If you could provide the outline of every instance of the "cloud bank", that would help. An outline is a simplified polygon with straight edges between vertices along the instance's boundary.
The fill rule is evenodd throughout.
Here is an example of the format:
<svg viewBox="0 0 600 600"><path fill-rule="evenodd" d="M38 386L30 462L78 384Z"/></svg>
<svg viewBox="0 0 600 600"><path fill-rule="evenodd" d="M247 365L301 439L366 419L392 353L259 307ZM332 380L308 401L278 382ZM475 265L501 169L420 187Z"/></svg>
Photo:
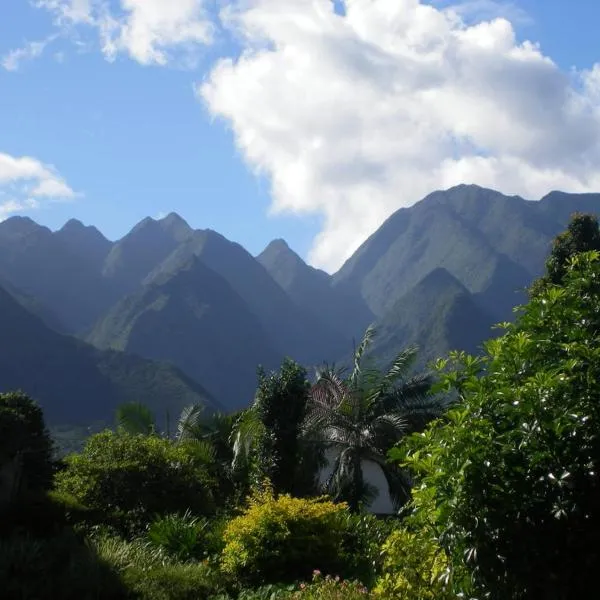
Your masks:
<svg viewBox="0 0 600 600"><path fill-rule="evenodd" d="M509 19L498 17L473 22L465 18L465 5L461 10L426 4L417 0L346 0L336 14L331 0L241 0L225 6L221 13L222 24L244 44L241 57L221 59L196 91L213 116L222 118L232 128L238 148L251 168L271 179L273 212L321 214L325 226L315 240L309 259L314 265L333 271L396 209L412 204L430 191L468 181L534 199L556 188L577 192L600 190L600 65L588 72L564 73L535 43L518 41ZM476 7L491 7L491 2L470 3L470 16Z"/></svg>
<svg viewBox="0 0 600 600"><path fill-rule="evenodd" d="M17 212L37 208L45 201L69 200L74 199L77 195L53 166L43 164L33 157L14 157L8 154L0 153L0 221Z"/></svg>

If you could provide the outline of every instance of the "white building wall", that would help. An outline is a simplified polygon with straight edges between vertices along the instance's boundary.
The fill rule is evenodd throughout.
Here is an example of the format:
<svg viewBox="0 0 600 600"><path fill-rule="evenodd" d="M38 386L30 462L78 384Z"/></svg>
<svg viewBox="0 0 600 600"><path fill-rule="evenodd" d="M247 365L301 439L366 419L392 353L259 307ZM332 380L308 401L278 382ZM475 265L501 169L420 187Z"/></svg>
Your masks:
<svg viewBox="0 0 600 600"><path fill-rule="evenodd" d="M369 512L380 514L394 514L393 504L390 498L387 482L381 469L377 464L370 462L363 463L363 472L365 481L374 486L378 491L378 495L372 502L369 507ZM325 482L331 474L333 465L336 455L335 450L330 449L326 451L325 457L328 462L328 466L324 467L320 474L320 478L321 484Z"/></svg>

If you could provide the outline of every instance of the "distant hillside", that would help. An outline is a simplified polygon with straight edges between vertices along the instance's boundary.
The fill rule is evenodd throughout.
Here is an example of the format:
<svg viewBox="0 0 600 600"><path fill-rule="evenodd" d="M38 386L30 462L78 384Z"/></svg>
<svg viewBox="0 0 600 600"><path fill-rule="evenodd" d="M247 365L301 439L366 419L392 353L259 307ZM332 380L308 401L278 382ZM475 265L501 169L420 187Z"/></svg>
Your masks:
<svg viewBox="0 0 600 600"><path fill-rule="evenodd" d="M107 305L107 294L100 273L92 267L92 259L85 254L85 245L75 246L66 242L62 234L57 234L25 217L13 217L0 223L0 278L8 282L23 293L34 298L56 316L69 332L76 332L89 325Z"/></svg>
<svg viewBox="0 0 600 600"><path fill-rule="evenodd" d="M60 334L50 329L37 317L29 313L8 293L0 287L0 328L3 342L0 346L0 391L22 389L39 401L50 424L88 424L95 421L113 422L115 407L126 401L142 401L153 408L161 417L168 410L175 417L182 407L191 403L203 402L214 409L218 407L207 392L198 384L173 367L118 352L99 350L69 336Z"/></svg>
<svg viewBox="0 0 600 600"><path fill-rule="evenodd" d="M525 289L540 275L553 238L566 227L572 212L600 212L600 195L553 192L535 202L472 185L462 185L433 193L409 208L402 208L388 218L333 276L307 265L283 240L273 240L257 258L250 255L242 246L209 229L195 230L175 212L162 219L145 218L120 240L110 242L96 228L71 220L55 233L25 217L12 217L0 224L0 283L23 309L40 317L51 329L69 332L102 348L123 349L178 365L228 408L238 408L250 402L254 390L256 366L276 367L286 355L308 366L343 361L369 324L374 323L380 330L374 349L383 363L408 344L420 345L422 361L444 355L450 349L477 351L483 341L495 334L490 325L513 318L512 308L526 299ZM120 354L91 355L92 349L46 329L45 361L39 364L41 374L52 365L57 372L84 357L90 382L100 375L98 390L119 371L110 356L122 366L125 360ZM144 361L131 368L145 380L174 378L181 390L193 387L179 372ZM68 393L87 398L89 412L102 412L102 397L125 397L113 387L100 392ZM7 342L36 357L36 337L21 335L16 324ZM137 390L144 382L129 376L116 387ZM171 404L170 394L160 399L151 389L144 391L161 405ZM50 347L56 343L60 348L53 354Z"/></svg>
<svg viewBox="0 0 600 600"><path fill-rule="evenodd" d="M346 338L340 334L329 324L297 306L262 265L240 245L211 230L198 230L177 247L175 251L146 278L146 283L152 282L158 277L176 273L187 265L191 257L197 257L201 262L220 275L243 300L250 311L254 313L270 338L273 346L282 355L288 355L304 363L318 363L341 352L346 343ZM227 327L226 321L222 326Z"/></svg>
<svg viewBox="0 0 600 600"><path fill-rule="evenodd" d="M550 195L538 202L527 201L517 197L508 197L494 191L474 186L461 185L446 191L434 192L412 207L398 210L368 239L334 276L334 285L358 291L376 315L381 317L404 295L431 271L440 267L446 269L472 293L478 294L486 310L499 318L507 318L511 308L525 297L520 291L541 273L554 236L566 227L570 213L600 209L600 195L554 195Z"/></svg>
<svg viewBox="0 0 600 600"><path fill-rule="evenodd" d="M345 294L342 289L333 287L331 275L309 266L294 252L290 248L284 240L279 239L271 242L257 258L258 260L298 307L333 327L346 338L359 338L370 323L374 320L374 316L360 295L351 293Z"/></svg>
<svg viewBox="0 0 600 600"><path fill-rule="evenodd" d="M399 350L405 347L415 345L419 347L418 363L423 366L428 362L445 355L451 350L464 350L471 353L478 353L483 341L492 336L491 328L496 320L484 310L469 291L445 269L439 268L431 272L404 296L397 301L378 323L378 331L372 350L379 363L387 365L394 359Z"/></svg>
<svg viewBox="0 0 600 600"><path fill-rule="evenodd" d="M94 328L88 339L98 347L125 350L150 358L171 361L204 385L217 398L230 409L247 406L252 400L257 381L256 368L260 363L267 368L276 368L283 356L273 348L259 320L224 279L195 258L191 258L186 266L176 270L173 275L163 274L119 302Z"/></svg>

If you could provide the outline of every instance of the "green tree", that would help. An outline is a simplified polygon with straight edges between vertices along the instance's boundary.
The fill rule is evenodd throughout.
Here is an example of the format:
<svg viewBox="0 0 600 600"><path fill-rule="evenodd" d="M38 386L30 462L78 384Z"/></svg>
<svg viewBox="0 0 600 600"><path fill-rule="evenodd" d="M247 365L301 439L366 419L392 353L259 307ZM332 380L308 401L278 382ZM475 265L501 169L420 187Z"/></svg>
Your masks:
<svg viewBox="0 0 600 600"><path fill-rule="evenodd" d="M579 253L591 251L600 251L600 229L597 216L588 214L576 213L572 217L567 229L555 238L551 252L546 262L546 274L542 281L554 284L561 284L568 269L570 259Z"/></svg>
<svg viewBox="0 0 600 600"><path fill-rule="evenodd" d="M600 260L598 252L573 255L558 285L548 284L537 292L523 309L515 324L507 324L504 336L486 343L486 356L481 360L457 353L439 366L446 369L442 382L446 390L458 393L460 400L445 420L436 421L423 435L412 437L406 447L392 454L416 472L420 484L414 488L411 524L423 527L449 552L454 568L452 580L456 592L469 592L470 582L475 581L475 592L491 599L563 600L588 596L597 587L596 568L600 561L600 333Z"/></svg>
<svg viewBox="0 0 600 600"><path fill-rule="evenodd" d="M0 394L0 469L2 473L0 484L1 503L5 505L15 500L23 493L28 492L34 494L48 490L51 484L53 469L52 457L53 445L45 424L42 410L29 396L21 391Z"/></svg>
<svg viewBox="0 0 600 600"><path fill-rule="evenodd" d="M167 431L162 436L179 444L184 444L195 449L196 454L203 457L208 469L218 483L220 498L229 498L237 493L239 487L247 488L239 478L245 479L238 473L234 473L232 468L233 454L233 431L238 418L237 414L223 414L217 413L206 416L204 405L197 404L184 407L179 417L172 438ZM117 410L117 427L118 431L134 435L161 436L156 425L156 417L144 404L134 402L121 405Z"/></svg>
<svg viewBox="0 0 600 600"><path fill-rule="evenodd" d="M335 455L331 474L326 485L328 491L335 499L347 501L352 511L357 511L362 503L372 498L375 491L364 481L363 468L368 462L378 465L386 478L392 499L397 507L408 498L410 483L405 472L388 463L386 453L405 435L423 428L428 421L438 416L445 407L445 403L429 394L432 380L429 374L410 375L416 356L416 348L410 348L400 353L386 372L369 366L366 355L375 333L373 328L369 328L355 353L353 370L347 377L340 371L327 367L319 373L311 390L304 434L306 438L321 444Z"/></svg>
<svg viewBox="0 0 600 600"><path fill-rule="evenodd" d="M134 435L124 432L105 431L89 438L82 452L65 458L66 468L56 475L55 482L57 490L71 495L88 508L98 511L108 517L115 515L138 515L143 522L155 514L165 514L189 509L199 515L210 513L214 508L213 490L216 484L210 474L210 467L204 452L198 452L195 444L185 442L179 443L157 436Z"/></svg>
<svg viewBox="0 0 600 600"><path fill-rule="evenodd" d="M254 483L260 483L265 479L269 480L276 494L285 493L301 496L313 494L317 489L317 475L320 464L320 450L312 444L307 444L302 437L302 425L305 418L310 387L306 370L288 357L283 362L278 372L265 373L261 368L258 372L258 386L253 405L241 414L237 424L234 448L234 469L245 469L250 471Z"/></svg>

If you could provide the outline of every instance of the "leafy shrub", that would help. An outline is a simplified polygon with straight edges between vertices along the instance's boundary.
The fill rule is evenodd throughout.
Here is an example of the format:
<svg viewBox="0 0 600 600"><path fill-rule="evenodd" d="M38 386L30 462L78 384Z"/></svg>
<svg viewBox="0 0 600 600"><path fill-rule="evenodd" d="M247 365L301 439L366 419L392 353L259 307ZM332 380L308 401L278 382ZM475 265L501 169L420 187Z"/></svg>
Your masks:
<svg viewBox="0 0 600 600"><path fill-rule="evenodd" d="M105 563L110 565L119 576L129 596L145 600L201 600L215 597L222 591L219 575L205 563L178 563L161 549L140 540L129 542L116 537L99 536L93 540L93 547Z"/></svg>
<svg viewBox="0 0 600 600"><path fill-rule="evenodd" d="M184 561L194 558L198 559L208 554L205 542L210 526L208 520L194 517L188 509L183 515L175 514L160 517L152 522L148 530L147 537L152 544L163 549L170 555L180 560Z"/></svg>
<svg viewBox="0 0 600 600"><path fill-rule="evenodd" d="M346 564L345 573L367 585L371 585L383 566L383 559L381 551L382 546L398 522L397 518L392 517L388 519L378 518L371 514L365 513L355 514L347 512L340 516L344 522L344 554L346 558Z"/></svg>
<svg viewBox="0 0 600 600"><path fill-rule="evenodd" d="M214 598L221 588L214 572L201 563L171 563L146 569L133 566L125 570L121 576L124 584L134 596L143 600L206 600Z"/></svg>
<svg viewBox="0 0 600 600"><path fill-rule="evenodd" d="M16 534L0 540L0 586L2 598L18 598L22 600L54 600L58 598L66 600L108 600L128 597L117 575L95 552L89 545L85 544L70 531L65 530L55 536L44 538L35 538L28 534Z"/></svg>
<svg viewBox="0 0 600 600"><path fill-rule="evenodd" d="M208 475L204 464L191 448L157 436L134 435L105 431L89 438L81 454L72 455L66 458L67 468L56 475L55 482L57 491L71 495L88 508L100 511L109 520L116 516L127 524L128 520L139 526L150 520L152 515L172 513L187 508L201 515L209 513L215 508L212 493L213 481Z"/></svg>
<svg viewBox="0 0 600 600"><path fill-rule="evenodd" d="M0 393L0 466L3 470L3 481L0 487L0 508L4 508L12 502L20 501L23 494L30 496L46 491L51 485L53 470L52 456L53 446L49 433L45 426L42 410L30 397L21 392Z"/></svg>
<svg viewBox="0 0 600 600"><path fill-rule="evenodd" d="M329 573L344 573L346 566L344 544L346 521L342 518L347 509L346 504L336 504L324 499L299 499L284 495L275 498L270 489L252 495L243 514L231 520L225 529L224 536L225 546L222 555L222 570L239 580L254 583L287 582L307 578L317 566Z"/></svg>
<svg viewBox="0 0 600 600"><path fill-rule="evenodd" d="M528 598L550 600L586 597L597 586L596 567L600 562L600 319L600 256L596 253L576 255L569 264L560 285L547 284L535 292L514 325L508 325L506 335L487 343L484 362L458 353L447 366L442 384L458 393L460 401L444 421L437 422L396 455L415 472L419 482L413 491L412 523L430 530L452 557L452 580L457 592L468 593L471 579L475 582L475 594L495 600Z"/></svg>
<svg viewBox="0 0 600 600"><path fill-rule="evenodd" d="M382 554L384 558L383 571L374 590L374 597L385 599L400 598L404 600L441 600L453 598L446 585L449 569L447 557L434 539L412 533L404 529L396 529L382 546Z"/></svg>

